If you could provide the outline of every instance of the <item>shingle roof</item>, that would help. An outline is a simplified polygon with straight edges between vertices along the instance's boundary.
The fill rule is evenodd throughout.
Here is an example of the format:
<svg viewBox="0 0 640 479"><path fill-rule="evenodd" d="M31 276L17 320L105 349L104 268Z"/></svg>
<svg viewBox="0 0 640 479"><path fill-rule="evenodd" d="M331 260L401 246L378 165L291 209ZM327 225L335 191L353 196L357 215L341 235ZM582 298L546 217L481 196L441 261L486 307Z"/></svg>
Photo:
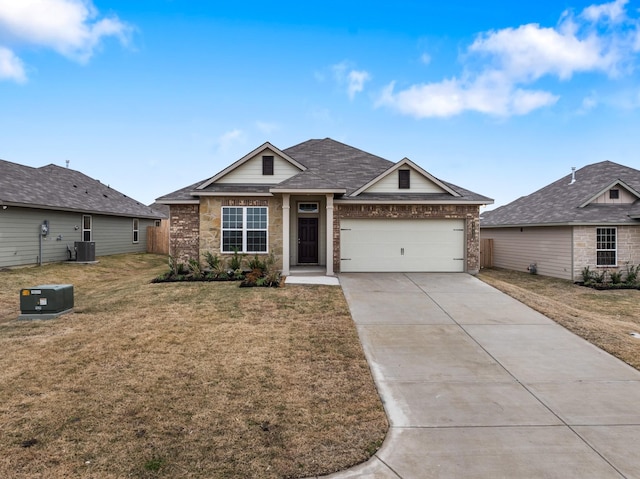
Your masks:
<svg viewBox="0 0 640 479"><path fill-rule="evenodd" d="M623 224L637 222L632 218L640 216L640 199L632 204L585 204L611 186L620 181L635 191L640 193L640 171L609 161L604 161L583 167L575 172L575 182L571 183L572 175L570 174L531 194L520 198L504 206L482 214L481 219L481 227L540 225L607 223Z"/></svg>
<svg viewBox="0 0 640 479"><path fill-rule="evenodd" d="M60 167L52 164L38 168L31 167L0 160L0 200L3 204L28 207L104 214L108 215L147 218L164 218L163 214L75 170Z"/></svg>
<svg viewBox="0 0 640 479"><path fill-rule="evenodd" d="M270 188L298 190L328 190L346 192L340 199L357 201L359 199L365 199L362 194L352 198L348 196L395 165L393 162L329 138L309 140L281 151L286 154L307 169L276 185L267 185L267 192ZM194 200L193 192L208 179L158 198L158 202L176 202ZM461 201L492 202L491 199L447 183L443 182L462 194L459 198L446 195L447 200ZM248 192L248 185L219 184L214 182L196 193L208 192L223 193L231 189L235 192ZM369 195L368 199L372 201L392 201L413 200L415 195L398 195L392 196L379 194ZM418 199L423 200L438 199L423 193Z"/></svg>

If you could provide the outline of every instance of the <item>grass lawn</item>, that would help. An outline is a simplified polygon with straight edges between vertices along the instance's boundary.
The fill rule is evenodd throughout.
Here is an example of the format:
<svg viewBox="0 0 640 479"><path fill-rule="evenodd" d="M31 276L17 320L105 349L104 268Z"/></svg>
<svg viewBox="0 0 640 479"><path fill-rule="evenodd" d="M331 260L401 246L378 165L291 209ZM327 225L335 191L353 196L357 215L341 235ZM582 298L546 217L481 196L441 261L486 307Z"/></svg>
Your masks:
<svg viewBox="0 0 640 479"><path fill-rule="evenodd" d="M630 335L631 331L640 333L640 290L611 290L599 291L574 284L569 281L525 273L498 269L483 269L478 278L506 293L557 322L566 328L636 368L640 370L640 340Z"/></svg>
<svg viewBox="0 0 640 479"><path fill-rule="evenodd" d="M379 447L389 427L340 287L287 285L283 288L239 288L235 282L150 284L150 280L167 269L165 257L153 255L121 255L101 258L97 265L65 263L0 272L0 477L5 478L156 478L295 478L330 473L364 461ZM43 284L74 284L75 311L53 320L19 321L19 289Z"/></svg>

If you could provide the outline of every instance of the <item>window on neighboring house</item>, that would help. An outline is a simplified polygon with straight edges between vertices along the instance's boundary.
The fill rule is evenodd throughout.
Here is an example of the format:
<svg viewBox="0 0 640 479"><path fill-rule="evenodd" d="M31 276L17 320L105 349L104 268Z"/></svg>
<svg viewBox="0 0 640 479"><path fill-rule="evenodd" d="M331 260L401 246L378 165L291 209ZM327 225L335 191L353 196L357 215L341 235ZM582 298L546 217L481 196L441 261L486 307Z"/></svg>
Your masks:
<svg viewBox="0 0 640 479"><path fill-rule="evenodd" d="M597 228L596 235L597 236L596 240L597 266L617 266L617 231L615 227L613 228Z"/></svg>
<svg viewBox="0 0 640 479"><path fill-rule="evenodd" d="M222 253L231 253L235 251L245 253L267 253L267 240L268 226L267 207L222 207Z"/></svg>
<svg viewBox="0 0 640 479"><path fill-rule="evenodd" d="M92 239L92 219L91 215L83 215L82 218L82 241L91 241Z"/></svg>
<svg viewBox="0 0 640 479"><path fill-rule="evenodd" d="M160 227L161 225L161 220L155 220L154 222L154 226L156 227Z"/></svg>
<svg viewBox="0 0 640 479"><path fill-rule="evenodd" d="M399 189L410 189L410 170L398 170L398 172L399 186L398 184Z"/></svg>
<svg viewBox="0 0 640 479"><path fill-rule="evenodd" d="M619 199L619 190L617 189L612 189L609 191L609 195L610 199Z"/></svg>
<svg viewBox="0 0 640 479"><path fill-rule="evenodd" d="M138 243L139 241L139 219L135 218L133 220L133 227L132 231L133 235L133 243Z"/></svg>
<svg viewBox="0 0 640 479"><path fill-rule="evenodd" d="M263 156L262 159L263 175L274 175L274 156Z"/></svg>

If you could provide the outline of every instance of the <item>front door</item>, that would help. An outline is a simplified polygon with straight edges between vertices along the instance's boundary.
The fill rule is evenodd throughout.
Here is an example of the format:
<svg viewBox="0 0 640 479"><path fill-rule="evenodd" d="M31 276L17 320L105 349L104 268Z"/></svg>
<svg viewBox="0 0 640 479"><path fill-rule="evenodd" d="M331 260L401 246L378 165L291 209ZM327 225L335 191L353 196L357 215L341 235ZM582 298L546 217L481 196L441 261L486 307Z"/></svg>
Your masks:
<svg viewBox="0 0 640 479"><path fill-rule="evenodd" d="M318 218L298 218L298 263L318 263Z"/></svg>

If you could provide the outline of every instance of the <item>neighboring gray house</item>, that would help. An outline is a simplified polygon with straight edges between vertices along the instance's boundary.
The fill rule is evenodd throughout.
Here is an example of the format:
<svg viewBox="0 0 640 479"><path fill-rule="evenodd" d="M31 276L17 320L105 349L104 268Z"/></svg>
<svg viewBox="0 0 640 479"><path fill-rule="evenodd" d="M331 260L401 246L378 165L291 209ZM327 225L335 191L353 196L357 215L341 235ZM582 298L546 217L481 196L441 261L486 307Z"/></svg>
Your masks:
<svg viewBox="0 0 640 479"><path fill-rule="evenodd" d="M539 274L577 281L581 280L581 271L587 266L594 270L624 270L627 264L638 265L640 260L640 171L608 161L586 166L531 194L520 198L504 206L482 214L481 221L481 238L493 240L493 266L525 272L534 263Z"/></svg>
<svg viewBox="0 0 640 479"><path fill-rule="evenodd" d="M75 256L74 242L95 242L95 256L134 252L146 252L146 227L155 225L157 220L164 219L163 215L115 190L77 171L52 165L35 168L0 160L0 267L63 261Z"/></svg>
<svg viewBox="0 0 640 479"><path fill-rule="evenodd" d="M201 260L205 252L230 256L235 249L251 256L273 254L284 275L289 274L291 267L314 266L323 268L328 276L338 272L434 271L476 273L479 268L479 206L494 202L488 198L436 178L406 158L395 163L328 138L312 140L281 150L268 142L255 149L214 176L159 198L156 202L170 205L170 253L183 261L192 258Z"/></svg>

